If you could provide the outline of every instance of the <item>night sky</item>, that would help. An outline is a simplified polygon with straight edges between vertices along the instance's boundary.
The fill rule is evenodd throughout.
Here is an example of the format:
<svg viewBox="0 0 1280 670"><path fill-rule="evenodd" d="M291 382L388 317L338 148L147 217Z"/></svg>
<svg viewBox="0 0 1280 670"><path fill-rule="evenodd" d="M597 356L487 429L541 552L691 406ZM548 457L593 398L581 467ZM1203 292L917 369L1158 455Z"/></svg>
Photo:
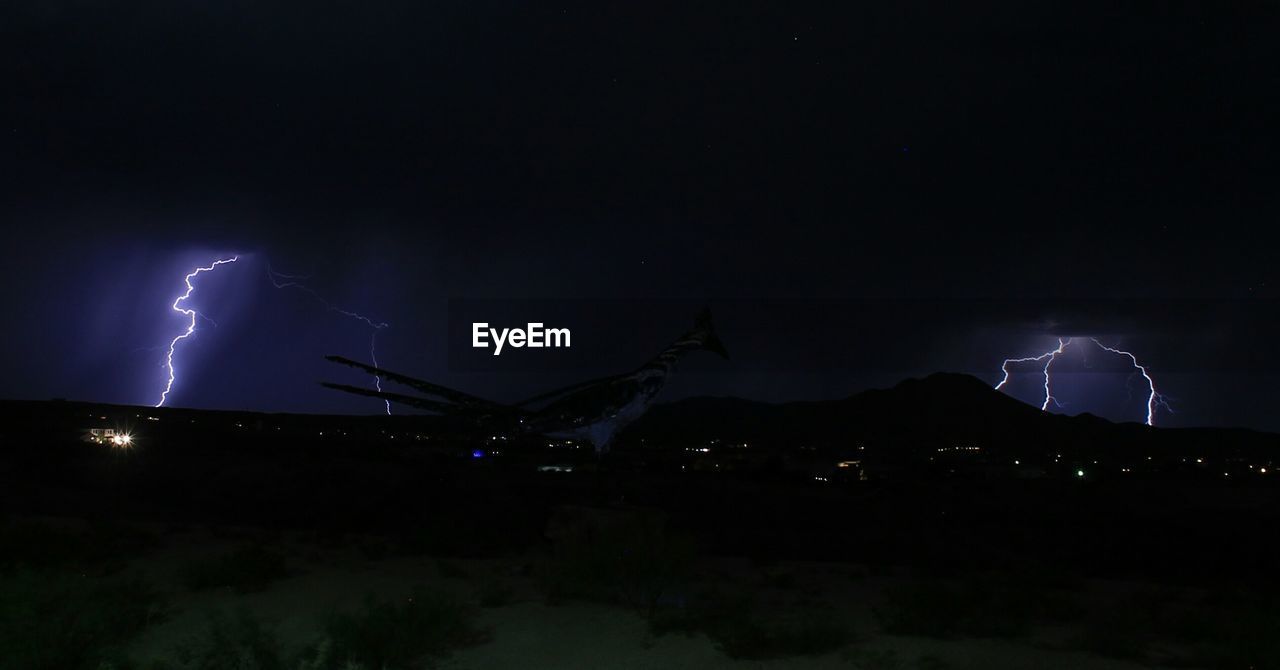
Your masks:
<svg viewBox="0 0 1280 670"><path fill-rule="evenodd" d="M373 414L381 403L322 389L319 380L365 383L360 374L322 361L330 352L367 360L370 329L299 290L273 288L266 267L297 275L332 304L392 324L377 337L384 366L499 399L634 367L688 327L699 306L709 304L733 360L691 356L663 398L717 393L770 400L830 398L938 370L969 372L996 383L1002 358L1045 352L1062 336L1094 336L1133 351L1149 366L1177 413L1156 419L1162 425L1238 425L1280 431L1280 366L1270 357L1280 339L1277 264L1280 24L1270 3L1009 4L935 3L488 3L60 2L6 2L0 12L0 54L5 74L0 119L0 223L5 233L1 397L153 404L164 386L163 346L186 325L169 307L190 268L238 252L242 259L200 278L190 304L211 318L179 351L174 406ZM527 312L530 300L574 324L575 352L552 360L528 351L480 363L459 354L451 314L489 304L499 316ZM1064 411L1091 411L1119 421L1141 418L1140 390L1117 362L1083 350L1061 362ZM1034 374L1014 383L1014 395L1039 404Z"/></svg>

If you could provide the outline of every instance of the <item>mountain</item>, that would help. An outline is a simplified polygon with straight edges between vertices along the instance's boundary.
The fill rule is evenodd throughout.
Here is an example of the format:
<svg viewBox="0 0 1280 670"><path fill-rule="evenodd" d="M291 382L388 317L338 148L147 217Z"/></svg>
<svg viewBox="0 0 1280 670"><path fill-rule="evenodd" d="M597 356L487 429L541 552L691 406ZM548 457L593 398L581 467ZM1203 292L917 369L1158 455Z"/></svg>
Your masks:
<svg viewBox="0 0 1280 670"><path fill-rule="evenodd" d="M845 448L857 444L893 449L918 455L950 447L975 446L991 452L1037 455L1066 450L1078 457L1094 453L1171 456L1222 459L1280 459L1280 435L1238 429L1216 428L1176 429L1145 426L1139 423L1114 423L1090 414L1068 416L1044 412L998 391L977 378L964 374L939 373L920 379L908 379L891 388L861 392L843 399L772 404L727 397L696 397L655 406L629 429L623 440L682 445L720 440L727 443L748 442L781 449L807 447Z"/></svg>
<svg viewBox="0 0 1280 670"><path fill-rule="evenodd" d="M836 400L765 403L730 397L694 397L655 406L620 435L615 448L620 451L637 448L678 451L717 443L775 452L819 451L831 454L858 450L883 461L926 463L944 453L966 449L991 462L1086 463L1107 458L1129 465L1139 463L1194 463L1221 473L1254 466L1280 470L1280 435L1233 428L1155 428L1136 423L1115 423L1087 414L1068 416L1045 412L1017 400L966 374L938 373L919 379L908 379L888 389L870 390ZM214 443L224 449L277 451L286 448L363 448L373 444L453 447L470 450L474 442L491 439L490 433L446 419L419 415L379 416L305 415L140 407L61 401L0 401L0 413L12 445L39 444L52 439L75 442L90 428L123 428L137 432L141 442L148 445ZM544 440L529 438L526 446L543 445Z"/></svg>

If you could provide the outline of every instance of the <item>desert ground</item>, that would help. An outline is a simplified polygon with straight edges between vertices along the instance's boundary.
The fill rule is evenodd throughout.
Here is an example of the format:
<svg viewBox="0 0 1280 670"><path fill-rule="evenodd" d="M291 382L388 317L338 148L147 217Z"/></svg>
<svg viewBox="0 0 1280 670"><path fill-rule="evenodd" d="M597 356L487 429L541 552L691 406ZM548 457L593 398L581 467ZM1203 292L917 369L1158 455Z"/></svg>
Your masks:
<svg viewBox="0 0 1280 670"><path fill-rule="evenodd" d="M629 543L604 536L583 544L564 539L513 555L481 558L429 556L380 537L199 526L119 525L104 527L61 518L11 518L5 527L3 642L16 668L170 669L337 668L792 668L908 669L1073 668L1230 667L1230 651L1207 639L1176 635L1178 625L1194 626L1195 604L1209 595L1190 589L1121 582L1067 580L1041 575L922 575L910 570L842 563L762 562L702 555L679 542L647 536L636 562L610 562L610 554L630 552ZM1192 617L1184 621L1168 615L1175 610Z"/></svg>

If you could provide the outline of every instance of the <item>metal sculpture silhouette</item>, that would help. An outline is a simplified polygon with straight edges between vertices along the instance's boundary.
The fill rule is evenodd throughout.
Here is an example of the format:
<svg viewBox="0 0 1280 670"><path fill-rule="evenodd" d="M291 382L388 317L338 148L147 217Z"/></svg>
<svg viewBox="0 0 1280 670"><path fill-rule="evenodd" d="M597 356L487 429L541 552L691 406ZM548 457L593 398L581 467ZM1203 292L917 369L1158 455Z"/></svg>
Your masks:
<svg viewBox="0 0 1280 670"><path fill-rule="evenodd" d="M636 369L622 374L582 382L537 395L514 404L504 404L338 356L327 356L328 360L363 370L385 381L411 388L423 395L418 396L326 382L321 383L325 387L358 395L375 397L442 415L463 418L488 431L517 432L584 439L592 443L597 453L604 453L620 429L642 416L665 385L679 358L694 351L707 350L728 358L728 353L715 333L709 310L704 309L696 319L694 328L682 335L656 356Z"/></svg>

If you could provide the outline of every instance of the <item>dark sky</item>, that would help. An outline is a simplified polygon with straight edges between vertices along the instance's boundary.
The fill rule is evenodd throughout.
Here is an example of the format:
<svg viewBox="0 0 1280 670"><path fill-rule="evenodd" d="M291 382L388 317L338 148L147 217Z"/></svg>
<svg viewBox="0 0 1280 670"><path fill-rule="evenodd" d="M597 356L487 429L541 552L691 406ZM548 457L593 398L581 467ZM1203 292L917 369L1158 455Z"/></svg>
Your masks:
<svg viewBox="0 0 1280 670"><path fill-rule="evenodd" d="M6 2L0 12L0 55L5 74L0 119L0 220L5 236L2 396L149 403L163 387L163 345L185 326L168 308L188 270L222 255L242 253L242 260L201 278L191 303L213 319L180 349L176 405L299 411L377 412L377 404L320 389L319 378L362 383L361 377L320 360L326 352L366 358L369 330L296 290L272 288L265 267L300 274L333 304L392 324L379 335L379 358L389 367L499 398L632 367L687 327L697 306L711 304L733 361L692 357L666 397L711 392L769 399L833 397L935 370L959 370L996 381L1001 358L1040 353L1062 336L1095 335L1139 353L1177 410L1164 425L1243 425L1280 431L1278 368L1268 357L1280 334L1276 249L1280 28L1272 3L783 3L69 2ZM577 323L581 354L554 365L515 356L476 368L450 356L449 301L531 299ZM1063 364L1067 409L1137 420L1131 380L1081 353ZM1035 403L1036 380L1026 377L1014 393Z"/></svg>

